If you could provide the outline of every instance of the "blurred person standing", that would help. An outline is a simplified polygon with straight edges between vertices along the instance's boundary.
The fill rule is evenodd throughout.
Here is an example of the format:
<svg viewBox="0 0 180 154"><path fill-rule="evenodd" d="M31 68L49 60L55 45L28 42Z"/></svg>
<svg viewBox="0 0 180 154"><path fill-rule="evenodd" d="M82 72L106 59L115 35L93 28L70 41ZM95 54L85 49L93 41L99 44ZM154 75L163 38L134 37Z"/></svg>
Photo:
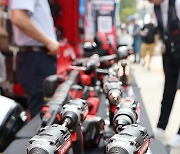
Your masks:
<svg viewBox="0 0 180 154"><path fill-rule="evenodd" d="M142 37L141 53L142 63L143 67L146 63L146 55L149 54L147 66L148 66L148 70L150 70L150 66L152 57L154 53L155 45L157 42L158 38L158 34L157 29L152 22L152 19L149 15L149 19L146 18L147 20L142 29L140 33Z"/></svg>
<svg viewBox="0 0 180 154"><path fill-rule="evenodd" d="M141 38L140 31L141 29L138 23L137 22L137 21L134 17L134 20L132 21L134 25L133 28L133 33L132 34L134 42L133 44L134 56L134 63L140 63L141 59L140 53L141 49L141 41L142 43Z"/></svg>
<svg viewBox="0 0 180 154"><path fill-rule="evenodd" d="M180 8L180 0L148 0L153 3L154 3L154 9L157 19L159 32L160 32L161 39L163 40L165 46L165 50L162 55L163 61L163 67L165 76L165 80L163 96L161 104L161 110L159 119L156 130L154 128L154 133L155 137L163 137L169 118L177 89L180 89L180 84L177 84L180 77L179 73L180 65ZM180 147L180 127L178 131L168 142L168 146L169 145L173 147Z"/></svg>
<svg viewBox="0 0 180 154"><path fill-rule="evenodd" d="M18 80L22 85L27 95L27 101L28 107L30 111L31 118L35 116L40 110L43 104L45 103L43 97L43 80L48 76L56 73L56 55L59 48L59 44L56 40L56 36L55 34L53 21L49 5L48 0L9 0L8 4L10 9L11 21L13 25L13 29L15 42L19 48L19 52L17 54L17 64L16 68Z"/></svg>
<svg viewBox="0 0 180 154"><path fill-rule="evenodd" d="M135 18L134 20L134 15L132 15L128 17L127 22L127 29L128 33L132 36L134 27L134 22Z"/></svg>

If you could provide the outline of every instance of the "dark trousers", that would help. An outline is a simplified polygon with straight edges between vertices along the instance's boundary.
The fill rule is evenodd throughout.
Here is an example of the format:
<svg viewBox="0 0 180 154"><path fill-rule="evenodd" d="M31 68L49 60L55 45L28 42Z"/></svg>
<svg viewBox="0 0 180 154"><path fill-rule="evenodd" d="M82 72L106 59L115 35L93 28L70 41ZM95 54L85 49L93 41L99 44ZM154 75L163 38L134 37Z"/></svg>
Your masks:
<svg viewBox="0 0 180 154"><path fill-rule="evenodd" d="M169 53L165 53L163 56L163 67L165 75L165 80L163 96L161 104L161 110L159 120L157 126L158 127L163 129L167 129L166 128L169 118L172 108L175 96L177 89L177 83L179 68L179 66L175 65L173 61L174 60L171 56L171 55L170 51Z"/></svg>
<svg viewBox="0 0 180 154"><path fill-rule="evenodd" d="M180 135L180 128L179 126L178 134Z"/></svg>
<svg viewBox="0 0 180 154"><path fill-rule="evenodd" d="M45 52L34 52L26 51L28 52L23 52L19 51L17 55L17 76L19 81L22 85L27 95L27 101L28 107L30 111L31 117L33 117L40 111L43 104L45 103L43 97L43 80L48 76L54 74L56 74L56 57L47 55Z"/></svg>

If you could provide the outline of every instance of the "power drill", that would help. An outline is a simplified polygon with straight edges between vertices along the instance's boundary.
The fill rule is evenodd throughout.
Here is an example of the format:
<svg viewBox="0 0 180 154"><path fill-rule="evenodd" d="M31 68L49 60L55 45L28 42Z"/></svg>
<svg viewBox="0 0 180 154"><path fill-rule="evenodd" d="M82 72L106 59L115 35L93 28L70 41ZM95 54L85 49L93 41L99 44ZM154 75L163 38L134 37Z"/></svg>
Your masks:
<svg viewBox="0 0 180 154"><path fill-rule="evenodd" d="M75 126L83 122L88 114L88 106L86 101L81 99L75 98L77 99L71 100L70 99L69 103L64 105L61 113L62 122L64 123L64 126L70 129L72 129L74 125Z"/></svg>
<svg viewBox="0 0 180 154"><path fill-rule="evenodd" d="M118 78L119 74L119 67L117 63L113 64L108 70L108 75L114 76Z"/></svg>
<svg viewBox="0 0 180 154"><path fill-rule="evenodd" d="M120 132L121 133L116 134L112 137L110 138L109 143L106 147L106 154L145 154L147 151L150 144L150 139L148 134L146 128L145 128L141 126L136 124L131 124L133 125L128 125L122 128L124 129Z"/></svg>
<svg viewBox="0 0 180 154"><path fill-rule="evenodd" d="M41 112L42 122L41 127L49 126L55 123L59 123L61 119L60 118L60 113L63 105L67 103L68 103L69 99L70 99L69 92L71 88L75 81L78 74L78 71L74 70L70 73L68 80L65 81L58 86L55 91L53 95L51 100L45 105L42 108Z"/></svg>
<svg viewBox="0 0 180 154"><path fill-rule="evenodd" d="M116 110L117 105L120 103L122 97L122 93L123 93L121 84L122 84L118 79L117 77L110 75L110 76L108 75L104 77L103 84L103 89L109 102L109 112L110 126L113 126L113 120L114 114Z"/></svg>
<svg viewBox="0 0 180 154"><path fill-rule="evenodd" d="M128 86L130 81L129 76L129 65L128 56L134 53L133 48L129 46L125 45L123 45L119 47L118 48L116 52L117 58L119 61L122 68L120 72L120 80L121 80L124 87L127 88L127 84Z"/></svg>
<svg viewBox="0 0 180 154"><path fill-rule="evenodd" d="M122 99L121 103L117 106L117 109L114 116L113 120L114 124L114 128L116 132L120 132L123 127L127 125L134 124L137 122L140 112L140 104L132 98L127 97L123 99Z"/></svg>
<svg viewBox="0 0 180 154"><path fill-rule="evenodd" d="M72 144L71 137L71 135L67 128L63 126L57 124L53 124L53 125L42 128L39 133L32 138L30 139L28 148L27 149L27 154L64 154L68 151Z"/></svg>
<svg viewBox="0 0 180 154"><path fill-rule="evenodd" d="M69 103L64 105L61 113L62 125L66 127L70 130L73 144L72 143L73 154L82 154L84 153L83 140L82 132L81 127L81 123L84 121L88 114L88 106L86 101L81 99L77 99L79 98L72 100L69 101Z"/></svg>
<svg viewBox="0 0 180 154"><path fill-rule="evenodd" d="M117 105L120 103L122 96L122 86L121 86L122 84L118 79L117 77L111 75L109 76L105 76L103 82L103 87L104 91L107 96L108 100L109 100L110 104Z"/></svg>
<svg viewBox="0 0 180 154"><path fill-rule="evenodd" d="M98 54L94 54L88 58L79 59L78 61L74 62L72 66L71 66L68 68L72 70L76 69L80 71L80 73L79 77L80 77L79 81L81 86L84 86L95 85L97 80L97 69L100 65L100 59Z"/></svg>
<svg viewBox="0 0 180 154"><path fill-rule="evenodd" d="M100 64L100 59L98 54L95 54L93 55L86 60L83 64L84 67L86 67L86 71L84 71L88 74L96 70L96 69Z"/></svg>

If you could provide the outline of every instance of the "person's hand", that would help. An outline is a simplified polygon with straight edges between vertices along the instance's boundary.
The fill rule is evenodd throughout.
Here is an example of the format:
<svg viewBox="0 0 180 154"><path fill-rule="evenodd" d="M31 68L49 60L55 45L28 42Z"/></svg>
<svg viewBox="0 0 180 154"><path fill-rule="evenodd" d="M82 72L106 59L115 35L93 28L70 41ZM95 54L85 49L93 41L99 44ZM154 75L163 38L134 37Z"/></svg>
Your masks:
<svg viewBox="0 0 180 154"><path fill-rule="evenodd" d="M45 46L47 47L49 51L48 54L51 55L57 55L57 54L59 50L59 42L54 40L49 40L48 44Z"/></svg>
<svg viewBox="0 0 180 154"><path fill-rule="evenodd" d="M160 45L159 43L161 53L164 54L166 52L166 48L165 44L161 41L160 40Z"/></svg>

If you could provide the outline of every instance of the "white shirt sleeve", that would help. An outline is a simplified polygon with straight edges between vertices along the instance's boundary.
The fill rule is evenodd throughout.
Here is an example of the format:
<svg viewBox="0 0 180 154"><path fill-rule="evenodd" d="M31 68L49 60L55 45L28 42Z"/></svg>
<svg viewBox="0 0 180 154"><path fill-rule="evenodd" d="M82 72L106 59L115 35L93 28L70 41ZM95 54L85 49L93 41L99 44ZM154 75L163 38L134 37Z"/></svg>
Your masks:
<svg viewBox="0 0 180 154"><path fill-rule="evenodd" d="M33 14L35 10L35 6L38 0L11 0L11 10L17 9L22 10L26 10L32 13Z"/></svg>

